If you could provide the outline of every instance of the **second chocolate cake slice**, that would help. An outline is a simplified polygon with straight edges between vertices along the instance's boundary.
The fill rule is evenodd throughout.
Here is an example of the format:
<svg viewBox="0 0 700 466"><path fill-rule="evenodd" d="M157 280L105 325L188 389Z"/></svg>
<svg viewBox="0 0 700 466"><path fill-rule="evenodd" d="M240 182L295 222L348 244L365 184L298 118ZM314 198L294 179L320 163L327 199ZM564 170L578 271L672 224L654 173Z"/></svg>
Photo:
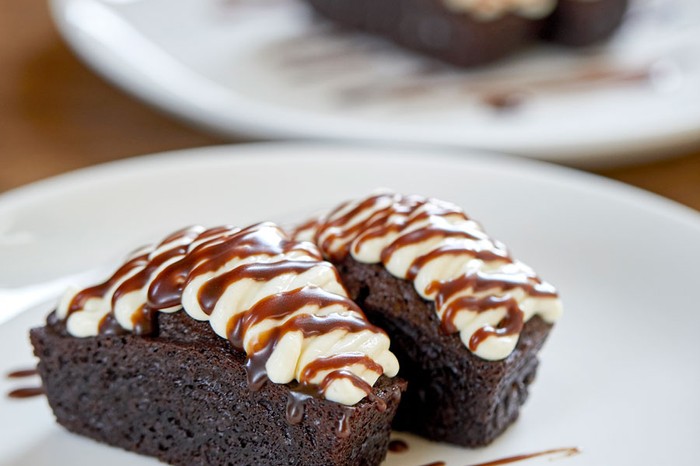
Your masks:
<svg viewBox="0 0 700 466"><path fill-rule="evenodd" d="M542 280L526 265L512 258L503 244L491 238L456 205L438 200L385 192L341 205L329 214L298 229L295 236L314 240L329 259L336 264L352 298L363 307L369 319L390 334L392 348L401 363L401 374L409 383L394 424L397 429L410 431L431 439L473 447L488 444L517 418L520 407L525 401L538 364L537 354L562 309L555 288Z"/></svg>

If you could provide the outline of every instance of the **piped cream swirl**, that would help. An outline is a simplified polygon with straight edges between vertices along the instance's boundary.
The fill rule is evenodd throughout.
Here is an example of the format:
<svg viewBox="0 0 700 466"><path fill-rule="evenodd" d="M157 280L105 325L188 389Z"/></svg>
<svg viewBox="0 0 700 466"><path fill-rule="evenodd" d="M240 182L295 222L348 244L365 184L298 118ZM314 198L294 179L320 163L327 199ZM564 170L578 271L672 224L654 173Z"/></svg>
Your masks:
<svg viewBox="0 0 700 466"><path fill-rule="evenodd" d="M412 281L418 294L426 300L433 301L444 331L458 334L469 350L487 360L503 360L514 350L524 323L537 314L550 323L557 320L563 310L555 288L540 279L530 267L512 258L504 245L488 236L479 224L470 218L458 207L448 202L416 196L406 196L389 192L381 192L363 199L344 203L321 219L305 224L296 231L295 238L315 240L326 257L335 262L342 261L348 254L361 263L381 263L393 276Z"/></svg>
<svg viewBox="0 0 700 466"><path fill-rule="evenodd" d="M67 331L75 337L86 337L114 331L114 327L139 334L148 334L153 330L152 319L156 312L175 312L182 309L194 319L209 322L215 333L247 353L249 376L254 380L265 376L275 383L298 382L319 392L327 399L351 406L369 394L372 386L382 373L393 377L398 371L398 362L389 349L389 339L383 331L369 324L361 310L349 299L334 267L323 260L317 248L311 243L291 241L275 224L264 223L247 228L220 227L207 230L198 226L187 228L172 234L160 243L134 252L109 280L93 287L67 292L56 310L56 317L65 322Z"/></svg>

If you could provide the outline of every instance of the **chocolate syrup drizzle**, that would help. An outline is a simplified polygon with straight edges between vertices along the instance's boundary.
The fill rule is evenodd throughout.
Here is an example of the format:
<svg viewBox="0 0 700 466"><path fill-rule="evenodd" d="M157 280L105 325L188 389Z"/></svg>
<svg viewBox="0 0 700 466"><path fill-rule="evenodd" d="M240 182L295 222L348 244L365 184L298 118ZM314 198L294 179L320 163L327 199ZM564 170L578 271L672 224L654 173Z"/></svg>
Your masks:
<svg viewBox="0 0 700 466"><path fill-rule="evenodd" d="M39 374L37 368L29 368L27 369L21 369L9 372L6 376L7 378L11 379L31 377Z"/></svg>
<svg viewBox="0 0 700 466"><path fill-rule="evenodd" d="M352 203L346 202L322 218L304 224L296 229L294 236L312 235L326 257L335 262L340 262L351 254L356 258L367 244L375 240L388 239L380 253L379 262L387 266L395 255L416 245L437 242L429 251L414 258L403 278L415 281L425 266L435 260L446 256L479 259L485 263L518 264L509 254L504 245L492 239L457 206L433 199L384 192ZM524 313L520 303L513 295L513 290L533 298L557 298L556 290L526 267L516 266L511 272L472 270L446 280L434 280L423 290L416 290L434 300L443 330L448 334L460 331L455 322L458 315L465 311L480 313L496 309L505 309L505 315L496 326L487 325L477 330L469 339L467 346L474 353L487 338L519 335L524 325Z"/></svg>
<svg viewBox="0 0 700 466"><path fill-rule="evenodd" d="M526 460L538 457L547 456L557 456L570 457L581 453L580 449L576 447L569 447L567 448L562 448L546 450L539 452L508 457L495 460L476 464L469 466L497 466Z"/></svg>
<svg viewBox="0 0 700 466"><path fill-rule="evenodd" d="M39 396L45 394L45 390L42 386L34 387L22 387L11 391L6 394L10 398L21 399ZM27 369L21 369L10 372L5 375L9 379L16 379L32 377L38 375L38 368L29 368Z"/></svg>
<svg viewBox="0 0 700 466"><path fill-rule="evenodd" d="M45 391L43 387L39 386L40 387L24 387L13 390L9 392L7 396L10 398L21 399L30 398L44 395Z"/></svg>
<svg viewBox="0 0 700 466"><path fill-rule="evenodd" d="M390 452L395 453L402 453L409 450L409 445L406 441L399 439L394 439L389 442L389 446L388 448Z"/></svg>
<svg viewBox="0 0 700 466"><path fill-rule="evenodd" d="M64 320L84 309L90 299L108 300L108 310L99 323L98 332L103 335L131 331L137 335L156 335L158 312L174 312L184 306L187 313L199 320L211 319L225 293L233 286L246 280L264 285L281 276L299 276L313 269L335 279L335 287L333 292L312 284L263 295L257 294L248 309L227 309L226 337L236 349L247 352L246 368L251 389L257 390L268 380L266 365L281 340L291 332L297 332L307 339L339 331L353 335L362 332L385 335L383 331L368 322L360 308L345 295L336 292L346 293L332 264L323 261L319 250L312 243L293 241L274 224L264 223L242 229L226 226L208 229L196 226L177 231L155 246L138 250L105 282L78 292L67 305ZM356 373L358 367L378 375L385 373L384 367L364 352L341 352L323 355L306 363L298 377L298 386L290 395L286 411L289 422L296 425L303 417L303 402L311 396L323 397L328 387L335 381L345 379L375 401L378 409L385 409L385 403L373 395L372 386ZM131 310L130 325L123 325L125 318L115 311L125 297L139 293L142 303ZM194 288L197 310L189 309L182 297L190 284ZM270 328L246 341L250 329L263 322L275 322ZM352 412L348 409L340 421L338 435L344 435ZM327 310L332 306L339 307L341 312Z"/></svg>

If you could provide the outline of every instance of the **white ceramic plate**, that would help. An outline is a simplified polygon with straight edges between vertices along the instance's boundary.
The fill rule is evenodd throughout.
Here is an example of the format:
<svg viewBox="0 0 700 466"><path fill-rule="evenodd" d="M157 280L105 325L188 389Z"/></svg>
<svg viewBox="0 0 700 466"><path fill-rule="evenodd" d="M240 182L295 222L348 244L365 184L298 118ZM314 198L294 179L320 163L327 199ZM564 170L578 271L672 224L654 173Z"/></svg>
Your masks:
<svg viewBox="0 0 700 466"><path fill-rule="evenodd" d="M633 0L630 14L619 34L603 48L576 52L544 45L481 71L458 71L372 38L332 30L326 23L314 20L301 0L51 0L55 21L67 41L90 66L121 87L168 112L221 133L269 138L322 138L424 143L491 150L585 166L611 165L670 154L700 140L700 6L696 0ZM528 95L521 106L511 111L499 111L483 103L489 96Z"/></svg>
<svg viewBox="0 0 700 466"><path fill-rule="evenodd" d="M0 374L33 363L26 330L40 323L54 302L35 303L63 286L60 277L111 264L135 247L187 224L249 223L265 219L288 221L382 186L454 200L485 225L488 231L511 246L512 252L558 286L565 302L565 316L556 327L542 355L541 372L518 422L489 447L472 451L427 442L407 436L411 449L406 453L389 455L388 465L416 466L434 461L446 461L448 466L463 466L507 456L562 447L581 447L584 453L560 461L568 465L698 465L700 371L698 367L700 318L696 295L700 257L700 215L679 205L627 186L566 169L525 160L481 155L444 155L318 145L265 145L202 149L135 159L83 170L20 189L0 197L0 286L4 291L0 312L32 308L0 326ZM52 464L91 465L152 464L156 462L68 434L55 424L44 399L11 400L0 396L0 465L44 466ZM1 394L35 381L0 379ZM527 465L550 464L549 459L534 459Z"/></svg>

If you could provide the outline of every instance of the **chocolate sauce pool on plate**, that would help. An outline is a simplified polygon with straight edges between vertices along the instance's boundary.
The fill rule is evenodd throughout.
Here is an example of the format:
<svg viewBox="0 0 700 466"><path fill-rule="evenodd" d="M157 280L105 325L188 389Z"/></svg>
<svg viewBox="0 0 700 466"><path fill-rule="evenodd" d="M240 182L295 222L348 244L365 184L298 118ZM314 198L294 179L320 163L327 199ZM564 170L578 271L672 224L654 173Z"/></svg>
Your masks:
<svg viewBox="0 0 700 466"><path fill-rule="evenodd" d="M469 465L470 466L496 466L528 460L533 458L546 456L557 457L570 457L581 453L580 449L576 447L551 449L538 452L508 457L481 463ZM420 466L445 466L445 462L438 461ZM400 442L405 444L405 442L399 440L395 440L390 443L389 450L392 451L397 451L392 449L392 445L395 442Z"/></svg>
<svg viewBox="0 0 700 466"><path fill-rule="evenodd" d="M401 453L406 451L410 448L409 447L408 443L403 440L397 439L390 441L389 446L388 448L390 452L395 453Z"/></svg>
<svg viewBox="0 0 700 466"><path fill-rule="evenodd" d="M40 386L38 387L25 387L19 388L11 391L6 395L10 398L18 399L22 399L40 396L45 394L44 388Z"/></svg>
<svg viewBox="0 0 700 466"><path fill-rule="evenodd" d="M10 372L5 376L8 378L12 379L19 378L23 378L38 375L38 370L35 368L30 368L28 369L21 369Z"/></svg>
<svg viewBox="0 0 700 466"><path fill-rule="evenodd" d="M578 454L582 451L576 447L571 447L567 448L563 448L553 449L527 454L513 456L486 462L470 465L471 466L495 466L513 463L538 457L547 456L570 457Z"/></svg>
<svg viewBox="0 0 700 466"><path fill-rule="evenodd" d="M44 388L41 386L34 386L32 387L22 387L11 391L7 393L7 397L15 399L21 399L39 396L45 394ZM27 378L38 375L38 370L35 368L30 368L26 369L21 369L10 372L6 374L6 378L11 379Z"/></svg>

